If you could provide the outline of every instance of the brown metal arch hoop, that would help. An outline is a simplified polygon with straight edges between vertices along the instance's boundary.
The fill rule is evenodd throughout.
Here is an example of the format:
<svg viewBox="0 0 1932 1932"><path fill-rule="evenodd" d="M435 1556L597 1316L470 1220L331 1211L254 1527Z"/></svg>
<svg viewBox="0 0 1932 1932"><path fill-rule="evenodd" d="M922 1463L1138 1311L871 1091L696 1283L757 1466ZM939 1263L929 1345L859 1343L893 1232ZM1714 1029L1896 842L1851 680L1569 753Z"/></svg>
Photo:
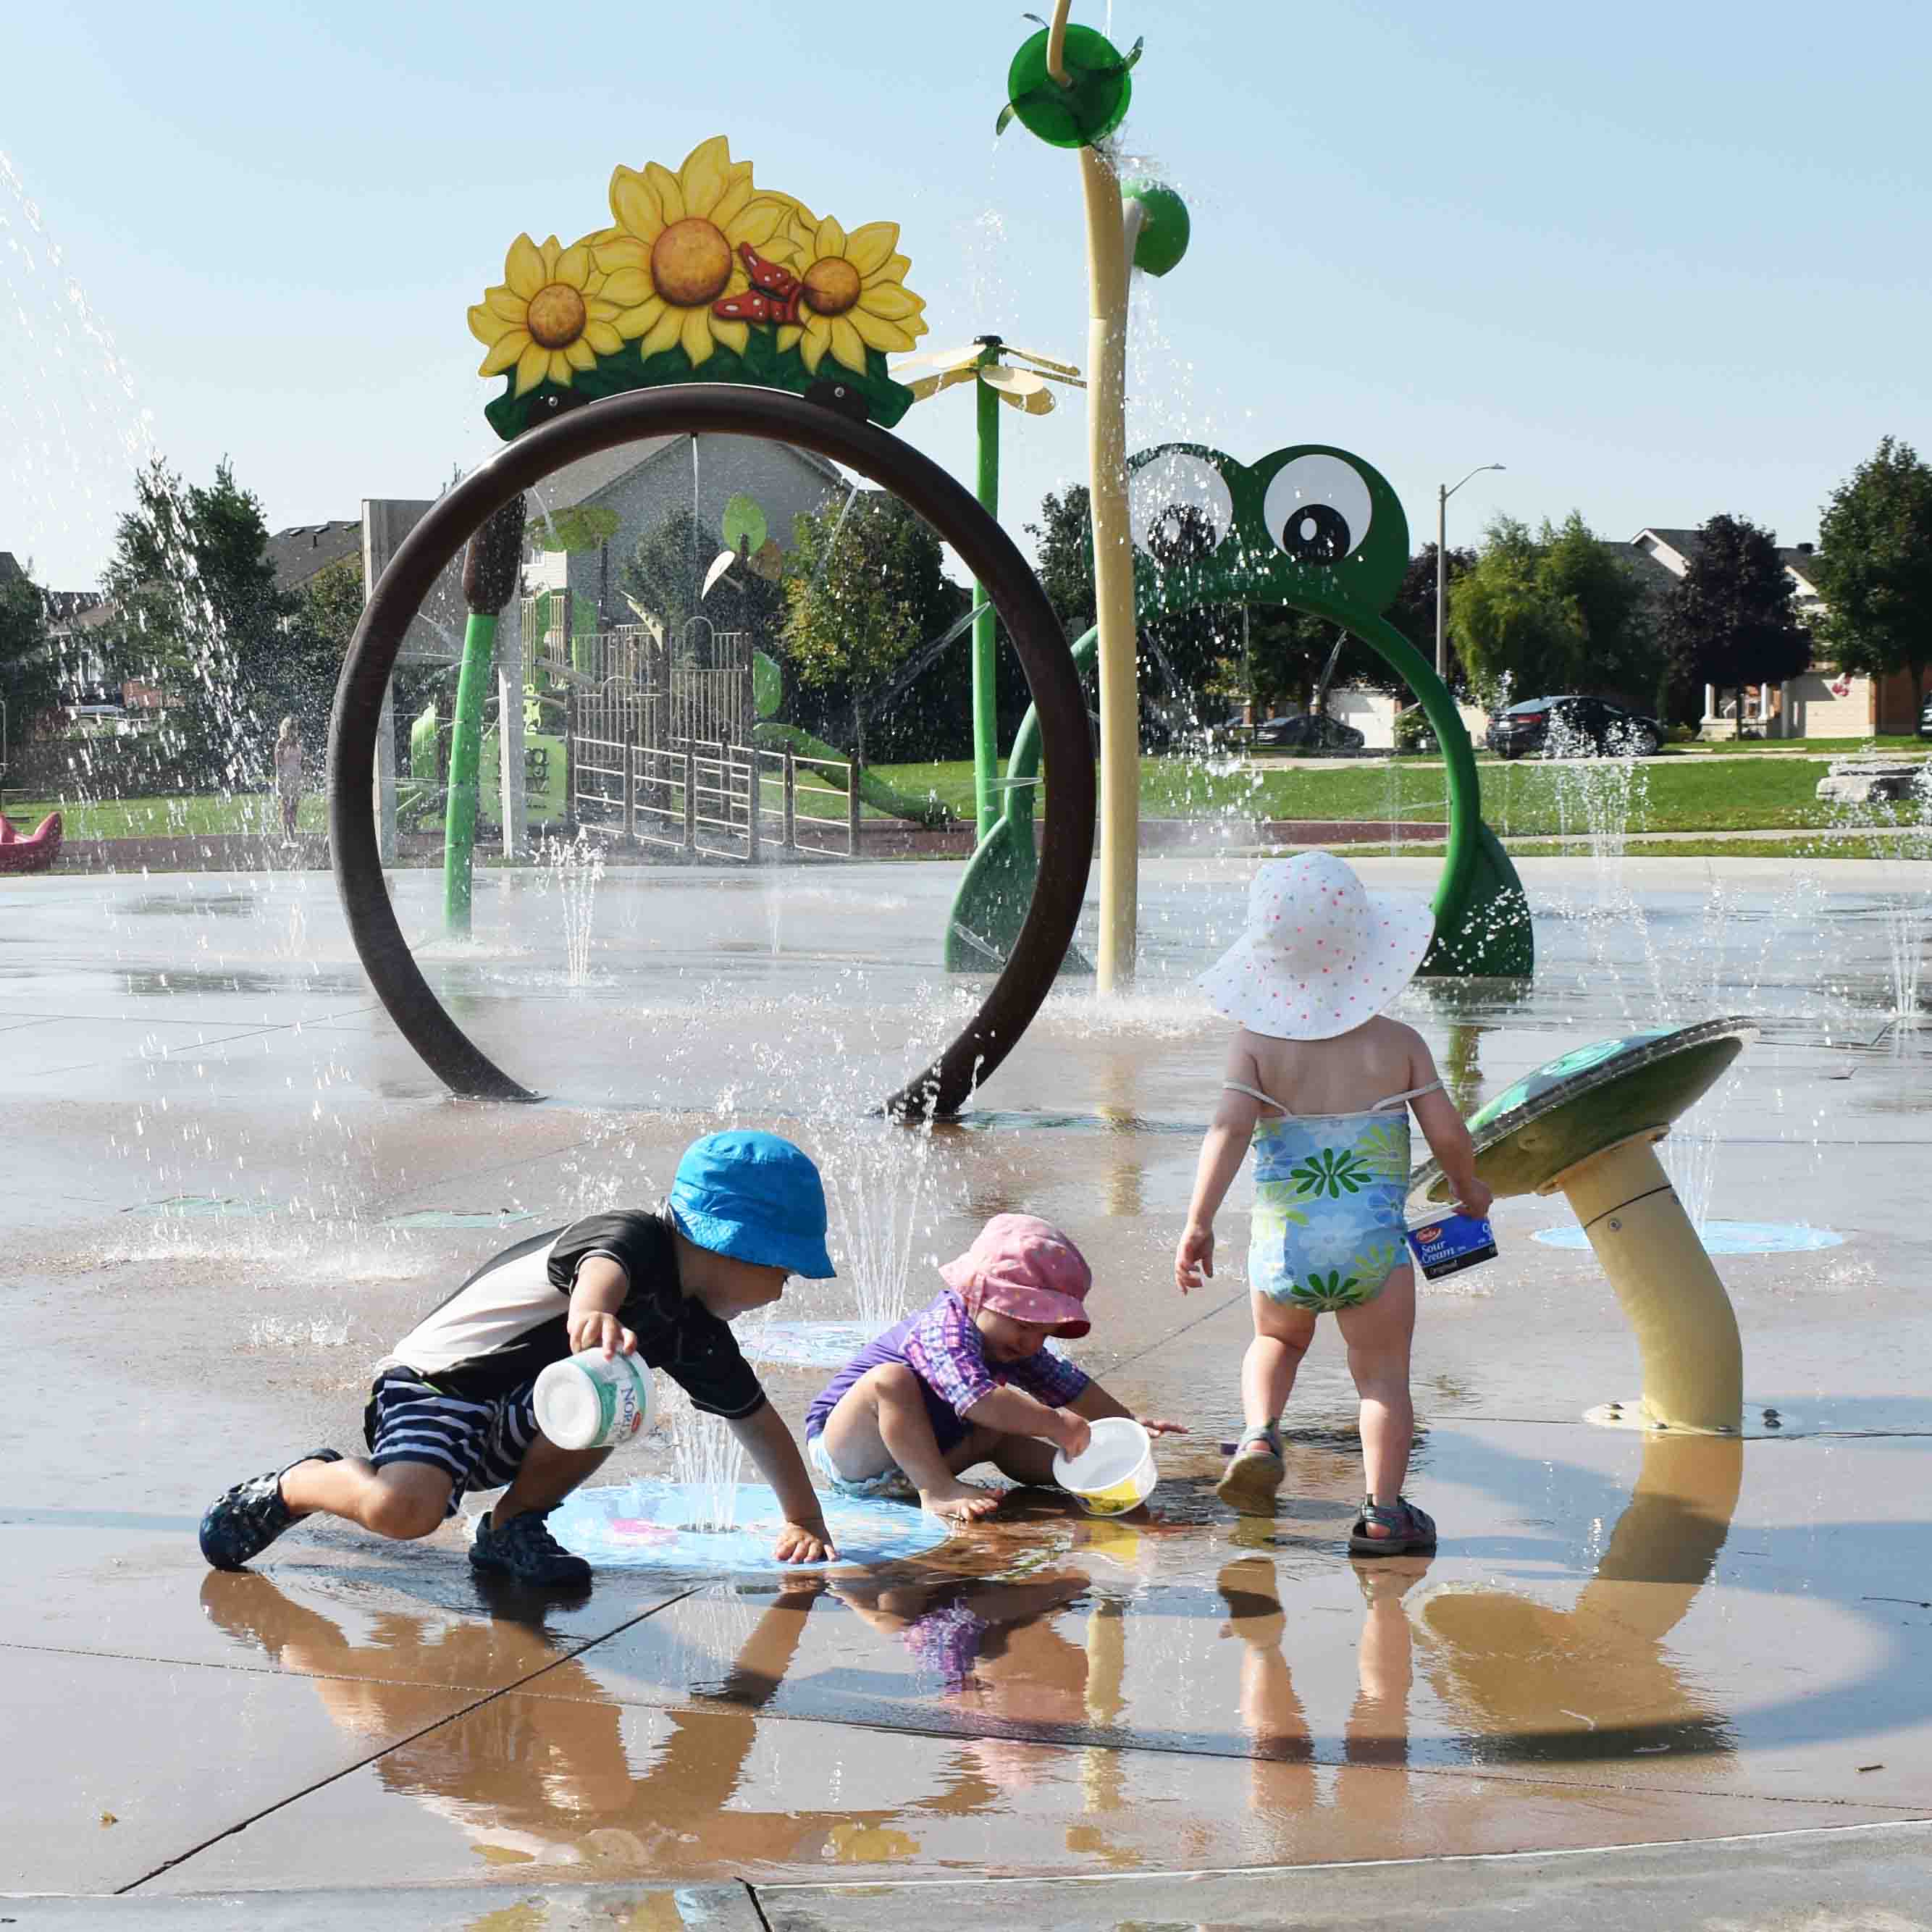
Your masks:
<svg viewBox="0 0 1932 1932"><path fill-rule="evenodd" d="M404 637L434 582L496 510L568 464L630 442L668 435L730 434L790 443L838 463L893 492L953 546L968 572L986 589L1015 644L1040 721L1052 785L1036 883L1025 921L1008 962L971 1020L931 1064L882 1104L898 1118L949 1118L1006 1057L1043 1002L1073 937L1091 862L1096 812L1095 778L1084 696L1060 626L1027 560L974 496L935 464L885 430L785 392L740 385L692 384L610 398L572 411L524 435L434 505L403 543L374 590L345 658L331 718L328 764L328 826L338 890L360 959L382 1005L422 1059L452 1091L466 1096L524 1100L540 1097L496 1066L457 1024L421 974L398 923L382 870L372 801L376 736L383 696Z"/></svg>

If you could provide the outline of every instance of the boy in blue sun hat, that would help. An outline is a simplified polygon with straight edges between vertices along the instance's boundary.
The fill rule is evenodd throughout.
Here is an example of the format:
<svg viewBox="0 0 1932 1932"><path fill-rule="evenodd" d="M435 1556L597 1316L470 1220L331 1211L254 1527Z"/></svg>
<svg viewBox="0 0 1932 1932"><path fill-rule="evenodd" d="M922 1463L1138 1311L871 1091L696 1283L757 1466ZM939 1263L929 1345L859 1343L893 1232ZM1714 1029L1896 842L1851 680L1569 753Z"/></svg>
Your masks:
<svg viewBox="0 0 1932 1932"><path fill-rule="evenodd" d="M472 1565L526 1585L560 1588L586 1584L590 1566L557 1544L544 1524L548 1514L602 1465L609 1450L564 1450L540 1434L532 1401L536 1376L549 1364L589 1349L637 1354L681 1384L697 1408L725 1418L777 1496L784 1520L775 1550L781 1562L814 1562L836 1556L812 1484L790 1432L770 1403L728 1324L738 1316L776 1301L791 1274L825 1280L836 1273L826 1246L826 1203L818 1168L799 1147L766 1132L732 1131L707 1136L685 1150L668 1201L655 1209L611 1210L529 1238L495 1256L427 1316L380 1364L363 1423L368 1456L346 1457L328 1448L235 1485L212 1504L200 1526L202 1554L218 1569L242 1568L302 1517L319 1511L398 1540L426 1537L455 1511L466 1490L505 1490L476 1526Z"/></svg>

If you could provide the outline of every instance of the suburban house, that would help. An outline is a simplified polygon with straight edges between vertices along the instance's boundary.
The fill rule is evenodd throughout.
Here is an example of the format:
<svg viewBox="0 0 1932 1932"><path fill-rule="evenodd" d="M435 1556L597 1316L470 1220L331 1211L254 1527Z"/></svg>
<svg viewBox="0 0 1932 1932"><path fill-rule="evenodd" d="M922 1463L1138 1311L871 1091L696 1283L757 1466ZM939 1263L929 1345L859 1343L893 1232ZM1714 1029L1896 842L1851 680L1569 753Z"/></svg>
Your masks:
<svg viewBox="0 0 1932 1932"><path fill-rule="evenodd" d="M1910 734L1916 730L1919 701L1910 674L1900 671L1880 679L1842 672L1828 663L1815 662L1810 670L1779 686L1747 688L1744 724L1768 736L1857 738L1879 734ZM1699 549L1696 530L1648 526L1632 538L1630 550L1672 580L1682 578ZM1814 545L1804 543L1780 548L1780 558L1793 583L1798 621L1810 628L1825 606L1812 570ZM1719 710L1729 699L1707 687L1701 736L1724 737L1736 736L1739 721Z"/></svg>
<svg viewBox="0 0 1932 1932"><path fill-rule="evenodd" d="M722 529L727 503L735 496L751 497L764 512L771 540L788 550L796 517L817 512L848 488L837 466L809 452L766 440L708 434L654 437L574 463L528 493L532 519L575 510L603 510L616 520L609 534L590 548L547 551L532 540L526 551L523 586L526 596L565 588L596 609L601 628L638 622L622 591L622 572L639 539L682 509L693 512L701 540L711 548L698 562L700 570L722 545Z"/></svg>
<svg viewBox="0 0 1932 1932"><path fill-rule="evenodd" d="M332 565L351 559L361 560L362 546L362 521L360 518L295 526L271 535L265 552L274 568L277 590L286 595L296 591L310 578Z"/></svg>

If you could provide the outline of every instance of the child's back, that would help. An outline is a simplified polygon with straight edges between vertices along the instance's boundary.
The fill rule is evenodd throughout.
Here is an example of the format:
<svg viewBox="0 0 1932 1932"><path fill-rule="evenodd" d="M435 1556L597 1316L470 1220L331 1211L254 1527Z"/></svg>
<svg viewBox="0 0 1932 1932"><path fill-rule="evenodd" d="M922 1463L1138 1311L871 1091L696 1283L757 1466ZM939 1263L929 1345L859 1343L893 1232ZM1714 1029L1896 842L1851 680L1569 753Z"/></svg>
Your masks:
<svg viewBox="0 0 1932 1932"><path fill-rule="evenodd" d="M1242 1029L1238 1044L1253 1063L1252 1085L1290 1114L1330 1116L1365 1112L1424 1082L1414 1076L1417 1066L1428 1057L1418 1034L1406 1025L1379 1014L1348 1032L1325 1040L1299 1040L1271 1037Z"/></svg>

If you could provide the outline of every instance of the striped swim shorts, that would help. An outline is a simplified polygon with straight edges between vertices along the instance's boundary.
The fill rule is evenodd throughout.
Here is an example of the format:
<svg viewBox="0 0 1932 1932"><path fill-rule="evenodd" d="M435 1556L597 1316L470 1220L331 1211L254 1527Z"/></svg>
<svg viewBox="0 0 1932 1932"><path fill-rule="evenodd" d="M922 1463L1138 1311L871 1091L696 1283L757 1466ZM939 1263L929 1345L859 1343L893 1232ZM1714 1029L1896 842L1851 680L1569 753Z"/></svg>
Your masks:
<svg viewBox="0 0 1932 1932"><path fill-rule="evenodd" d="M406 1462L428 1464L448 1474L453 1486L446 1514L454 1516L466 1491L500 1489L513 1483L538 1430L532 1404L533 1380L491 1400L473 1400L444 1394L406 1366L386 1367L376 1376L364 1415L364 1435L375 1467Z"/></svg>

